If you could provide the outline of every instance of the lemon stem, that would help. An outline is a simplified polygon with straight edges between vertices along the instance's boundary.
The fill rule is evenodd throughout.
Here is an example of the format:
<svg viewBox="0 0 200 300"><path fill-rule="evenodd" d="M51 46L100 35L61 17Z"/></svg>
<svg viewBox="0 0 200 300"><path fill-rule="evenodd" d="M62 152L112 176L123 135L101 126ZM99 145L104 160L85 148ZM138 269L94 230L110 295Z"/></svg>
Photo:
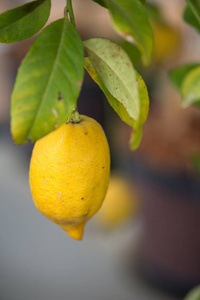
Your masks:
<svg viewBox="0 0 200 300"><path fill-rule="evenodd" d="M75 26L73 27L76 27L75 22L74 14L73 11L72 4L71 0L67 0L67 6L66 6L64 11L64 15L68 17L69 21Z"/></svg>
<svg viewBox="0 0 200 300"><path fill-rule="evenodd" d="M72 113L70 117L68 119L66 123L70 123L68 122L72 123L76 124L74 123L80 123L81 122L81 118L79 113L77 109L75 108Z"/></svg>

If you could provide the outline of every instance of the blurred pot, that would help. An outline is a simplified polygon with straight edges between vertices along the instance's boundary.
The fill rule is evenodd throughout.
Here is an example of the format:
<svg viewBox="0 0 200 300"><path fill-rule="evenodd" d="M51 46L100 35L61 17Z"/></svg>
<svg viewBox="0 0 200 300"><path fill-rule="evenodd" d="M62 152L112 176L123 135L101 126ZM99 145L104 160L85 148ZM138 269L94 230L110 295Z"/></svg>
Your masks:
<svg viewBox="0 0 200 300"><path fill-rule="evenodd" d="M144 275L159 286L175 294L184 295L194 286L200 282L200 179L196 174L192 167L190 158L196 153L200 153L200 141L199 137L200 121L200 111L191 108L183 111L174 99L169 97L169 101L156 103L152 106L147 122L144 126L143 137L141 144L138 150L132 153L126 148L130 134L129 128L121 125L117 127L118 141L118 154L123 160L122 167L128 169L140 194L141 206L141 222L142 230L140 234L138 257L140 262L139 265L140 269Z"/></svg>
<svg viewBox="0 0 200 300"><path fill-rule="evenodd" d="M181 295L185 295L189 290L200 282L200 221L200 178L192 177L182 173L173 174L156 170L138 161L133 161L134 181L137 185L141 193L142 203L142 229L139 250L140 271L153 282L173 293Z"/></svg>

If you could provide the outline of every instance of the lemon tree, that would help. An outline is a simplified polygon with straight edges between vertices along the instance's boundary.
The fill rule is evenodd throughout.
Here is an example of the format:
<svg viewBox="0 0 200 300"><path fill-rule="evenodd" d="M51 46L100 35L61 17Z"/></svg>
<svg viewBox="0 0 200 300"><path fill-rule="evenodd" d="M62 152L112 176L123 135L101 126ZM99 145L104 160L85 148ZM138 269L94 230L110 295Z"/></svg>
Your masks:
<svg viewBox="0 0 200 300"><path fill-rule="evenodd" d="M40 31L22 62L18 70L11 98L11 130L13 138L15 144L35 143L30 164L30 186L34 202L39 211L62 228L73 238L82 239L84 225L100 208L105 197L109 183L110 165L110 158L109 147L104 133L100 125L96 121L84 116L80 116L76 109L78 99L84 80L84 69L88 72L104 93L110 104L121 119L133 129L130 144L132 149L136 149L139 145L142 135L142 126L146 119L148 113L149 103L147 88L142 78L136 71L128 54L116 43L104 38L97 38L83 41L76 28L74 13L71 0L67 0L63 17L45 26L51 12L51 0L36 0L0 14L0 42L5 43L20 42L32 36ZM145 66L150 64L153 45L153 33L143 1L137 0L129 0L125 2L121 0L95 0L96 5L100 5L108 10L114 29L128 42L136 42Z"/></svg>
<svg viewBox="0 0 200 300"><path fill-rule="evenodd" d="M142 129L148 115L149 107L149 100L147 88L142 77L136 70L137 61L140 57L144 68L150 65L153 51L154 41L153 31L150 19L150 15L158 16L156 10L144 0L88 0L103 7L108 11L113 27L121 39L129 45L127 50L115 41L97 37L84 41L82 40L76 27L75 16L71 0L63 1L63 18L46 25L51 11L51 0L35 0L0 14L0 43L13 43L22 41L38 34L28 52L22 61L17 74L11 97L11 128L14 144L36 143L36 149L51 138L59 137L55 142L56 148L63 143L64 129L73 128L79 137L82 125L87 123L86 118L78 123L74 113L77 106L77 102L84 80L84 72L87 71L103 92L109 103L121 120L133 129L130 139L130 147L133 151L138 147L142 138ZM49 152L49 164L45 165L43 160L39 157L43 150L34 150L30 174L30 182L34 200L40 211L45 206L41 197L47 184L50 175L48 167L56 161L55 170L60 170L64 177L68 177L67 168L62 172L63 161L69 162L71 158L61 156L62 149L56 150L60 159L56 160ZM77 214L57 211L54 204L55 214L50 211L51 204L46 206L47 217L55 221L77 239L81 237L84 224L100 206L107 188L106 184L100 193L96 188L96 195L101 194L93 208L90 202L91 212L80 209L82 204L73 200L76 205ZM183 100L183 106L194 104L199 106L200 96L199 88L200 78L200 71L199 62L194 64L180 67L171 73L171 79L180 90ZM200 27L200 5L198 0L186 0L186 7L184 13L184 20L199 31ZM55 184L48 187L47 194L55 193L53 201L57 202L57 196L66 203L67 197L72 196L72 191L66 196L63 187L59 190L59 176L54 179ZM86 141L86 137L82 134L79 147L82 140L92 145L97 144L95 139ZM42 171L34 162L37 156L43 166ZM78 187L73 180L72 184L74 196ZM89 179L88 196L91 191L93 184ZM99 173L90 160L92 172ZM39 178L44 181L38 182L38 192L34 184ZM83 163L87 153L81 150ZM76 153L75 144L72 144L72 152ZM88 151L92 160L93 155L88 146ZM41 177L37 175L37 170L43 172ZM81 197L83 190L76 193ZM75 157L73 166L76 170ZM102 155L109 152L107 148ZM102 156L99 160L99 167L101 163ZM109 168L108 158L106 168ZM99 178L99 184L104 180ZM87 147L83 142L82 148ZM106 142L102 140L102 147ZM109 173L107 169L105 179ZM59 205L64 206L61 201ZM70 120L66 125L66 120ZM85 174L86 178L90 174Z"/></svg>
<svg viewBox="0 0 200 300"><path fill-rule="evenodd" d="M51 10L51 0L36 0L2 13L0 17L0 43L11 43L25 40L41 30L21 64L18 71L11 98L11 130L14 142L20 144L34 142L62 125L76 107L79 94L81 90L84 78L84 67L101 88L113 108L123 121L133 128L142 127L141 121L142 117L139 88L136 71L128 55L120 46L113 42L102 38L97 38L86 41L82 41L76 27L74 14L71 0L67 0L63 18L55 21L43 28L47 21ZM143 1L137 0L129 0L125 2L121 0L95 0L96 5L104 6L108 11L114 28L123 38L131 43L136 43L141 55L144 65L148 65L151 60L153 45L153 33ZM148 112L149 100L147 91L142 101ZM93 73L98 77L98 83L94 78ZM88 62L90 62L91 69L88 71ZM138 140L138 136L134 134L134 139ZM84 59L84 49L87 54Z"/></svg>

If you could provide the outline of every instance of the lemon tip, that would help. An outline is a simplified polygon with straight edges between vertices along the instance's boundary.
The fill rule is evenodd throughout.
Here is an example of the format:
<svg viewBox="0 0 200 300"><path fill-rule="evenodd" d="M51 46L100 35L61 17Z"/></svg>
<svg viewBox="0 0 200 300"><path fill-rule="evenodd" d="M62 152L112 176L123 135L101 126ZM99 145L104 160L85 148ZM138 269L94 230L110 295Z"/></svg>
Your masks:
<svg viewBox="0 0 200 300"><path fill-rule="evenodd" d="M72 238L78 240L82 240L83 236L84 226L84 224L81 224L76 226L70 227L66 225L60 225L61 228Z"/></svg>

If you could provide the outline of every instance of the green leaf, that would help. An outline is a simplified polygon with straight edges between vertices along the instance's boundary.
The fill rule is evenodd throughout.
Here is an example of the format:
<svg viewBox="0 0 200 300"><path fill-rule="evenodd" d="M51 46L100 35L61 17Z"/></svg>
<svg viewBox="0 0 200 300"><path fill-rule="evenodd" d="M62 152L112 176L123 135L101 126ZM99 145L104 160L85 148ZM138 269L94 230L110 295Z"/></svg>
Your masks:
<svg viewBox="0 0 200 300"><path fill-rule="evenodd" d="M88 72L92 78L99 86L104 93L108 101L115 111L124 122L128 125L132 127L133 127L134 121L134 120L128 113L124 105L120 102L114 97L112 95L108 90L104 84L96 70L93 65L89 57L88 57L86 58L85 59L85 67Z"/></svg>
<svg viewBox="0 0 200 300"><path fill-rule="evenodd" d="M114 27L120 35L127 40L132 43L136 42L139 49L142 55L143 64L147 65L150 63L152 54L153 44L153 33L152 28L148 19L147 13L144 5L138 0L104 0L106 6L109 10Z"/></svg>
<svg viewBox="0 0 200 300"><path fill-rule="evenodd" d="M159 8L157 5L150 3L146 3L145 6L147 13L148 16L150 20L157 22L163 22L163 17Z"/></svg>
<svg viewBox="0 0 200 300"><path fill-rule="evenodd" d="M194 17L194 13L193 12L190 8L191 7L187 6L186 7L184 11L183 18L185 22L189 24L189 25L193 27L199 31L200 31L200 24L198 20L198 18Z"/></svg>
<svg viewBox="0 0 200 300"><path fill-rule="evenodd" d="M186 107L192 104L200 105L200 66L198 66L190 71L184 79L182 84L181 87L182 105L184 107Z"/></svg>
<svg viewBox="0 0 200 300"><path fill-rule="evenodd" d="M185 300L200 300L200 286L198 286L196 287L189 292L184 299Z"/></svg>
<svg viewBox="0 0 200 300"><path fill-rule="evenodd" d="M192 63L194 64L190 64L182 65L173 69L173 70L169 72L169 78L171 81L175 86L178 90L180 90L182 85L183 81L190 71L199 66L199 63Z"/></svg>
<svg viewBox="0 0 200 300"><path fill-rule="evenodd" d="M76 104L82 83L84 71L84 49L80 37L75 28L66 17L52 23L43 30L31 47L29 52L23 61L19 69L11 100L11 128L14 140L16 144L25 143L29 141L33 142L50 132L65 122L72 112Z"/></svg>
<svg viewBox="0 0 200 300"><path fill-rule="evenodd" d="M124 40L122 40L122 43L121 41L120 45L125 51L128 55L132 63L135 68L140 68L142 67L141 54L137 47L134 45Z"/></svg>
<svg viewBox="0 0 200 300"><path fill-rule="evenodd" d="M200 31L200 1L198 0L186 0L187 4L187 5L184 11L183 17L186 22L190 25L192 26L199 31Z"/></svg>
<svg viewBox="0 0 200 300"><path fill-rule="evenodd" d="M142 127L146 120L148 115L149 109L149 98L147 88L141 76L137 73L136 72L139 90L140 104L140 116L138 121L134 121L134 123L133 128L134 128L133 132L131 136L130 142L130 146L131 150L136 150L138 147L141 141L142 137Z"/></svg>
<svg viewBox="0 0 200 300"><path fill-rule="evenodd" d="M149 100L146 86L141 76L136 72L138 87L139 87L140 103L140 114L139 121L136 121L132 118L130 116L124 105L111 95L105 86L103 82L94 67L90 59L91 58L85 58L85 67L88 72L93 79L99 86L102 90L107 98L110 104L122 120L123 121L129 126L134 128L131 138L130 142L130 146L132 150L135 150L139 145L141 140L142 134L142 125L146 120L148 114L149 106Z"/></svg>
<svg viewBox="0 0 200 300"><path fill-rule="evenodd" d="M51 5L51 0L37 0L39 1L34 1L21 6L14 9L9 10L5 12L0 15L0 42L5 43L12 43L24 40L34 35L44 26L48 19L50 13Z"/></svg>
<svg viewBox="0 0 200 300"><path fill-rule="evenodd" d="M93 0L93 1L106 8L106 6L104 2L106 0ZM140 0L140 1L144 6L146 4L146 0Z"/></svg>
<svg viewBox="0 0 200 300"><path fill-rule="evenodd" d="M126 109L131 118L138 120L140 113L140 106L138 88L137 84L135 71L129 58L125 51L121 47L114 43L106 39L98 38L88 40L83 43L87 50L91 61L101 80L110 94L120 102Z"/></svg>
<svg viewBox="0 0 200 300"><path fill-rule="evenodd" d="M93 1L106 8L106 6L104 2L104 0L93 0Z"/></svg>
<svg viewBox="0 0 200 300"><path fill-rule="evenodd" d="M193 155L192 156L190 160L194 169L199 176L200 174L200 154L198 153L197 153Z"/></svg>

